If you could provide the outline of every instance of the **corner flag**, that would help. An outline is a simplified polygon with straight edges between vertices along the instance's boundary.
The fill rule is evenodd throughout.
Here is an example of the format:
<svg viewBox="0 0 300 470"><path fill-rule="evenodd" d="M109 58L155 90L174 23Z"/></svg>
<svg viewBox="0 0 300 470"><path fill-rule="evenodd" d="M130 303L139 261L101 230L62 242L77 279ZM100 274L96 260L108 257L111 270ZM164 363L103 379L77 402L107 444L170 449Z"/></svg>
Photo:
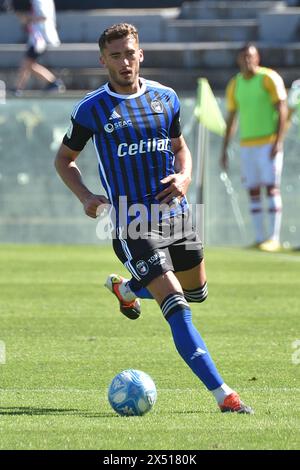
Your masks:
<svg viewBox="0 0 300 470"><path fill-rule="evenodd" d="M197 99L196 106L194 110L194 114L204 127L205 127L210 131L223 136L225 132L226 126L225 122L218 104L207 79L205 78L199 78L198 81Z"/></svg>

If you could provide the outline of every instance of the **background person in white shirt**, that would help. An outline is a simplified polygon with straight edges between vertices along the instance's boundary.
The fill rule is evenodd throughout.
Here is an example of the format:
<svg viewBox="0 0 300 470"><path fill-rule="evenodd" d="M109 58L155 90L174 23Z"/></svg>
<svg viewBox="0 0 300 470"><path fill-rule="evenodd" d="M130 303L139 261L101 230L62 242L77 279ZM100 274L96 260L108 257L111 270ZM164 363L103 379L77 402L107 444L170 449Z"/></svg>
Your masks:
<svg viewBox="0 0 300 470"><path fill-rule="evenodd" d="M28 34L27 49L18 72L16 83L16 94L21 95L27 84L32 74L33 74L39 79L46 83L46 90L51 91L64 91L65 87L62 81L55 76L49 69L37 62L38 58L46 51L48 44L56 47L60 45L60 40L56 28L56 20L55 5L53 0L29 0L28 5L22 6L27 9L20 12L18 5L18 1L13 2L13 6L21 21L24 25Z"/></svg>

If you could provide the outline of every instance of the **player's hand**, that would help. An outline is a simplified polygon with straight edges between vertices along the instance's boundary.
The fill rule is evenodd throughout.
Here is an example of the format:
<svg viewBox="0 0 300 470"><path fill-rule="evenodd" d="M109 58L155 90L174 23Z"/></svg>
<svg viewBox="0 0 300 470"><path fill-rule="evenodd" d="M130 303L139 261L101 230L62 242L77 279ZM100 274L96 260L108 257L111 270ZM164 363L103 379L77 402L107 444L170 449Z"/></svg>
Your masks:
<svg viewBox="0 0 300 470"><path fill-rule="evenodd" d="M101 206L108 205L110 205L110 201L104 196L91 194L83 203L84 210L87 215L92 218L96 218L99 214L101 211Z"/></svg>
<svg viewBox="0 0 300 470"><path fill-rule="evenodd" d="M283 143L281 142L275 142L272 147L271 149L271 153L270 155L272 161L278 153L283 151Z"/></svg>
<svg viewBox="0 0 300 470"><path fill-rule="evenodd" d="M188 187L191 181L191 177L185 174L181 173L175 173L177 174L170 175L164 178L160 182L163 184L169 184L166 188L158 194L157 193L156 198L161 204L168 203L175 198L179 198L180 199L187 193Z"/></svg>
<svg viewBox="0 0 300 470"><path fill-rule="evenodd" d="M221 156L220 161L220 165L223 170L227 171L228 169L228 154L226 150L224 150Z"/></svg>

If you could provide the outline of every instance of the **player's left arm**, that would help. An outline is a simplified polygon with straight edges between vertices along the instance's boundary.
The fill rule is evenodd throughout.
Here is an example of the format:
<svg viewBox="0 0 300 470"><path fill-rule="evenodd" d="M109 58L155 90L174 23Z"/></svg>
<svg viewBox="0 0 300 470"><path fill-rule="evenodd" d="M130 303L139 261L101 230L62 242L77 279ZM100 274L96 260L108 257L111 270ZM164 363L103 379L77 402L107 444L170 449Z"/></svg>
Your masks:
<svg viewBox="0 0 300 470"><path fill-rule="evenodd" d="M168 186L155 197L162 203L169 203L174 198L178 197L179 199L186 195L189 186L191 182L192 166L192 159L191 154L183 136L181 135L178 137L171 138L171 142L172 150L175 156L175 169L176 173L165 177L160 181L164 184L168 184Z"/></svg>
<svg viewBox="0 0 300 470"><path fill-rule="evenodd" d="M283 80L277 72L269 70L271 72L264 77L264 84L270 95L273 104L275 108L278 113L278 121L275 140L271 150L271 158L274 158L277 153L283 150L283 142L285 134L287 122L288 115L287 100L287 95Z"/></svg>

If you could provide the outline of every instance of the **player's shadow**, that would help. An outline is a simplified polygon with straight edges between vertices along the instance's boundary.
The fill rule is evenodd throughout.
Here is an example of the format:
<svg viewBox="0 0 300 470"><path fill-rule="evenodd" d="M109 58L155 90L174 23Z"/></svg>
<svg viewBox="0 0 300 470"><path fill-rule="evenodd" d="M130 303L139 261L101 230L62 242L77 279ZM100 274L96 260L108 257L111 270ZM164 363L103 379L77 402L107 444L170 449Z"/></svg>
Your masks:
<svg viewBox="0 0 300 470"><path fill-rule="evenodd" d="M13 416L16 415L26 415L30 416L45 415L73 415L90 418L96 418L115 417L115 414L113 412L109 413L110 412L100 412L98 413L85 411L77 409L59 408L41 408L25 406L23 407L0 407L0 415L4 416L7 415Z"/></svg>

